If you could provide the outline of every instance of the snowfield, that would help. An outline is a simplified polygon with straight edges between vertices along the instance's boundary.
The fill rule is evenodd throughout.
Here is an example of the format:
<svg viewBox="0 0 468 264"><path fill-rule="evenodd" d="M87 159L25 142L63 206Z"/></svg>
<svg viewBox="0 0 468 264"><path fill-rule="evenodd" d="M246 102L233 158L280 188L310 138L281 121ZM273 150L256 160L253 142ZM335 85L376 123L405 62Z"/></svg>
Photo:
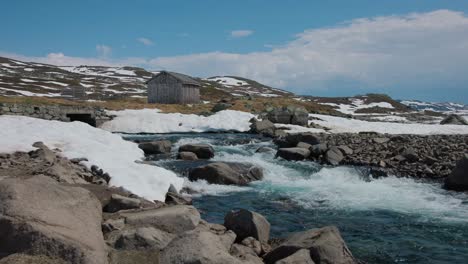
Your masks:
<svg viewBox="0 0 468 264"><path fill-rule="evenodd" d="M206 117L193 114L167 113L162 113L156 109L143 109L141 110L108 111L108 114L117 116L114 119L103 124L101 128L112 132L135 133L165 133L188 132L203 132L230 131L245 132L250 129L250 124L249 120L255 116L245 112L229 110L221 111L213 115Z"/></svg>
<svg viewBox="0 0 468 264"><path fill-rule="evenodd" d="M241 86L248 85L248 83L242 80L237 79L232 77L211 77L207 79L206 80L218 82L224 85L225 86Z"/></svg>
<svg viewBox="0 0 468 264"><path fill-rule="evenodd" d="M413 123L407 123L405 124L401 123L379 122L372 122L325 115L312 114L309 115L320 119L323 121L317 120L312 121L313 123L332 129L328 132L337 133L345 133L374 132L392 134L418 134L422 135L441 134L468 134L468 126L458 125L423 124Z"/></svg>
<svg viewBox="0 0 468 264"><path fill-rule="evenodd" d="M350 100L349 104L324 103L318 103L324 105L329 105L335 107L337 107L336 110L345 114L347 114L354 115L356 110L370 108L377 107L393 109L394 107L390 103L386 102L381 102L365 104L363 100L359 99L352 99L354 100Z"/></svg>
<svg viewBox="0 0 468 264"><path fill-rule="evenodd" d="M150 200L164 201L168 188L172 183L179 191L183 184L183 179L178 177L172 172L159 167L135 162L144 158L144 152L138 148L137 144L123 140L120 136L88 125L80 122L68 122L50 121L20 116L12 116L2 115L0 119L0 153L11 153L17 151L30 151L35 149L32 144L38 141L43 141L50 149L57 148L62 151L62 155L68 158L88 158L87 162L82 163L87 166L96 165L112 176L110 184L114 186L121 186L134 193Z"/></svg>

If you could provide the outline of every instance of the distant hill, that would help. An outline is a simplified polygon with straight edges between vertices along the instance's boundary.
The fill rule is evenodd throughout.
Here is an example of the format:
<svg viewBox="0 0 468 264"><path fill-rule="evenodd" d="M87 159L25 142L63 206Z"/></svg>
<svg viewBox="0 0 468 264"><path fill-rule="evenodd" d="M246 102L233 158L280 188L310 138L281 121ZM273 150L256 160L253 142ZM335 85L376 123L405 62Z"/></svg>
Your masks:
<svg viewBox="0 0 468 264"><path fill-rule="evenodd" d="M447 112L460 112L468 111L468 105L458 104L459 103L444 102L440 103L434 102L427 102L416 100L404 100L400 102L405 105L419 111L426 111Z"/></svg>

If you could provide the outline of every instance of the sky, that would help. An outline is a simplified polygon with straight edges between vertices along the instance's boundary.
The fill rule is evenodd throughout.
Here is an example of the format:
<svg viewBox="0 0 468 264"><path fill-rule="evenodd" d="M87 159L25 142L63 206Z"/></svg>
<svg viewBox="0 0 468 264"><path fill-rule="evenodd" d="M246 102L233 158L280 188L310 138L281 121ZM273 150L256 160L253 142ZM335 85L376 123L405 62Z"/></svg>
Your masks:
<svg viewBox="0 0 468 264"><path fill-rule="evenodd" d="M279 1L273 0L146 1L94 0L69 1L59 0L1 1L3 26L0 36L0 56L59 65L127 65L144 67L149 70L172 70L200 77L231 75L250 78L265 84L306 95L327 96L346 96L368 93L386 93L397 99L414 99L468 103L468 1L464 0L341 0L314 1L310 0Z"/></svg>

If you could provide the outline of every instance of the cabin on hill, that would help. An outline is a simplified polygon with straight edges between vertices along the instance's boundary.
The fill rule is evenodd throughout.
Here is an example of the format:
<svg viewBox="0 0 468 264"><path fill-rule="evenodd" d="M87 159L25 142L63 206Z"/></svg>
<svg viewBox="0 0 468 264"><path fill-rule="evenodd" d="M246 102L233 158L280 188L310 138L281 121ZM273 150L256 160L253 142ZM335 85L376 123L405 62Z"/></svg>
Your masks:
<svg viewBox="0 0 468 264"><path fill-rule="evenodd" d="M161 71L147 82L148 90L147 88L148 96L148 103L173 104L186 104L199 103L200 99L200 83L188 76L183 74L165 71Z"/></svg>

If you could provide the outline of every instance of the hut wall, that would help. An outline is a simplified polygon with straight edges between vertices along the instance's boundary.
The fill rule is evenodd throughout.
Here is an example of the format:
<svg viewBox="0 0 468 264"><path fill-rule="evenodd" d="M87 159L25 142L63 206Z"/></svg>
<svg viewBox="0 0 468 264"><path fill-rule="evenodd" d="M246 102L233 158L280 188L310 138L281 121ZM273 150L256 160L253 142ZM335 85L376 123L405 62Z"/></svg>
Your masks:
<svg viewBox="0 0 468 264"><path fill-rule="evenodd" d="M185 85L172 76L165 74L167 75L161 75L154 79L148 83L148 103L175 104L181 104L198 103L200 98L199 91L199 87L194 85Z"/></svg>

